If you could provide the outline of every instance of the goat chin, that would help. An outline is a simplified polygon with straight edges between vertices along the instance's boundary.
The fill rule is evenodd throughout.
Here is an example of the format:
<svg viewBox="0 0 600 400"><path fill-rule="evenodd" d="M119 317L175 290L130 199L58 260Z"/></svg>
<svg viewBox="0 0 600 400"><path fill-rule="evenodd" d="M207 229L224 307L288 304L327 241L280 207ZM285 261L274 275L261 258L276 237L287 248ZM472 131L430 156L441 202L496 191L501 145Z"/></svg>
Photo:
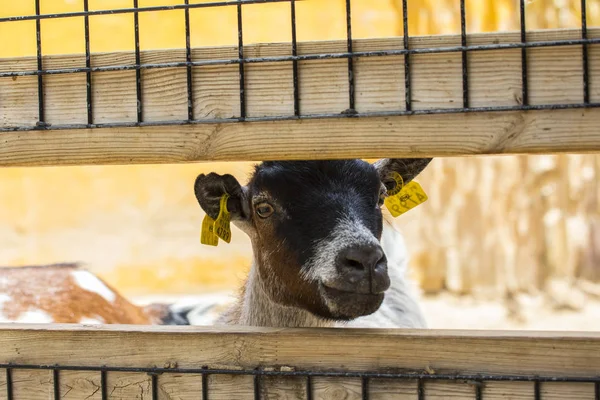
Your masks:
<svg viewBox="0 0 600 400"><path fill-rule="evenodd" d="M419 304L419 297L418 288L407 276L408 263L409 259L408 252L403 235L385 218L381 243L388 260L388 272L390 276L391 286L385 294L385 298L380 308L374 314L358 318L345 324L348 327L373 328L402 328L425 329L427 325L421 308Z"/></svg>

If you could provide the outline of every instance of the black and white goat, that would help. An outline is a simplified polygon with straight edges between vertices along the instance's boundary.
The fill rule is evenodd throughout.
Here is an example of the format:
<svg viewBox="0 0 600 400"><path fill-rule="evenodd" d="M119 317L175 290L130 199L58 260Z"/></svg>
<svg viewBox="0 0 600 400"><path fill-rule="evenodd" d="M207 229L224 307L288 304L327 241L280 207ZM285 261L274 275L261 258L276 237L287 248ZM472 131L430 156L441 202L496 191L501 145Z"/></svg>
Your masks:
<svg viewBox="0 0 600 400"><path fill-rule="evenodd" d="M296 161L264 162L257 166L247 186L242 186L232 175L202 174L196 178L194 189L199 204L211 218L218 218L221 197L228 193L227 207L231 214L231 221L249 236L253 249L253 263L236 303L222 315L218 323L276 327L313 327L346 326L424 328L425 323L421 310L405 275L408 258L402 235L383 219L381 207L387 192L397 184L390 176L395 172L402 176L406 185L427 166L432 159L384 159L372 164L357 159L330 161Z"/></svg>

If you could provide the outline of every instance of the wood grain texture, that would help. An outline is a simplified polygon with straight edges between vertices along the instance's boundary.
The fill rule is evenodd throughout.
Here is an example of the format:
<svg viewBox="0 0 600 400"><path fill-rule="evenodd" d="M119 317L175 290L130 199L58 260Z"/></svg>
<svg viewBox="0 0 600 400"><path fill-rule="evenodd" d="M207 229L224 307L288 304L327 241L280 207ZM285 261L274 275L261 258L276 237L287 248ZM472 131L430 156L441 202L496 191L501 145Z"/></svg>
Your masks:
<svg viewBox="0 0 600 400"><path fill-rule="evenodd" d="M165 373L160 375L158 378L158 400L194 400L202 398L202 376L198 374Z"/></svg>
<svg viewBox="0 0 600 400"><path fill-rule="evenodd" d="M61 399L68 400L79 400L83 399L90 400L101 400L102 396L101 389L101 376L99 372L89 371L61 371L59 376L60 388L60 393Z"/></svg>
<svg viewBox="0 0 600 400"><path fill-rule="evenodd" d="M107 373L107 392L109 400L124 400L139 399L141 400L151 398L151 379L149 375L144 373L138 373L121 372L117 373Z"/></svg>
<svg viewBox="0 0 600 400"><path fill-rule="evenodd" d="M417 382L405 380L383 379L370 379L369 391L370 399L375 400L418 400Z"/></svg>
<svg viewBox="0 0 600 400"><path fill-rule="evenodd" d="M361 380L357 378L315 377L313 380L313 395L315 400L358 400L362 399L361 392Z"/></svg>
<svg viewBox="0 0 600 400"><path fill-rule="evenodd" d="M427 399L442 400L446 399L450 400L459 399L475 399L475 386L469 383L454 381L430 381L424 383L424 390Z"/></svg>
<svg viewBox="0 0 600 400"><path fill-rule="evenodd" d="M482 387L482 397L487 400L499 400L522 399L534 399L534 384L531 382L485 382Z"/></svg>
<svg viewBox="0 0 600 400"><path fill-rule="evenodd" d="M238 399L243 400L253 400L254 398L253 376L233 375L213 375L208 378L209 395L209 399L220 400Z"/></svg>
<svg viewBox="0 0 600 400"><path fill-rule="evenodd" d="M16 400L45 400L53 398L53 376L52 371L46 370L15 370L12 372L13 392L13 398Z"/></svg>
<svg viewBox="0 0 600 400"><path fill-rule="evenodd" d="M543 400L592 400L596 399L593 383L562 383L549 382L545 383L542 383L540 387L540 393Z"/></svg>
<svg viewBox="0 0 600 400"><path fill-rule="evenodd" d="M583 153L600 151L600 109L482 113L464 115L457 114L329 120L318 120L189 125L185 126L36 131L0 133L0 166L34 166L51 165L172 163L203 161L250 161L290 159L319 159L448 156L495 154Z"/></svg>
<svg viewBox="0 0 600 400"><path fill-rule="evenodd" d="M7 386L6 377L6 370L4 369L0 369L0 400L6 400L8 399L7 394L7 389L6 384Z"/></svg>
<svg viewBox="0 0 600 400"><path fill-rule="evenodd" d="M286 366L298 369L379 371L394 368L433 373L454 373L574 376L594 376L600 368L600 334L592 333L441 331L366 330L348 329L274 329L227 327L163 327L105 326L96 328L73 325L12 325L0 325L0 363L140 367L172 365L181 368L197 368L202 365L231 369ZM112 371L107 374L108 399L147 399L151 392L151 377L145 373ZM160 374L157 380L159 399L188 399L202 397L202 380L199 374L187 375L175 371ZM16 399L47 399L52 393L52 372L48 371L15 369L13 373ZM210 399L254 399L253 377L236 375L210 375L208 381ZM313 399L360 399L362 387L360 378L314 377L313 382ZM279 378L262 378L261 400L303 399L307 395L305 378L283 377ZM65 398L98 397L99 374L94 372L60 372L61 396ZM426 380L424 384L426 398L474 399L475 390L473 382ZM417 399L416 382L371 379L368 392L374 399ZM482 389L485 399L532 399L533 384L526 382L484 382ZM593 384L568 384L545 383L541 387L543 398L593 398Z"/></svg>
<svg viewBox="0 0 600 400"><path fill-rule="evenodd" d="M567 375L595 375L600 367L600 333L555 333L475 331L418 331L335 329L253 329L220 327L202 328L198 327L160 328L111 325L97 329L74 325L39 326L33 325L0 325L0 363L68 364L148 367L168 363L175 363L181 368L197 367L201 363L214 367L254 368L258 366L291 366L297 369L324 368L355 370L379 370L383 368L399 368L412 370L459 371L464 373Z"/></svg>
<svg viewBox="0 0 600 400"><path fill-rule="evenodd" d="M306 387L306 378L302 377L264 377L262 380L262 386L261 395L263 400L307 400Z"/></svg>
<svg viewBox="0 0 600 400"><path fill-rule="evenodd" d="M428 115L365 118L237 123L206 123L182 126L78 129L0 133L0 166L159 163L206 161L254 161L268 159L359 158L591 152L600 151L599 110L577 110ZM528 49L530 104L581 103L583 98L581 45ZM470 105L474 107L495 106L517 106L522 102L520 49L469 52ZM415 110L462 108L461 53L414 54L411 58L412 105ZM404 110L404 56L358 58L355 63L356 110L360 112L389 112ZM347 62L344 58L299 61L300 115L341 113L348 108ZM247 117L293 116L292 62L270 62L245 65ZM236 118L240 116L238 65L195 66L192 71L194 118L198 120ZM149 122L187 120L187 76L184 67L142 70L142 100L143 120ZM92 72L92 106L94 123L136 122L135 71ZM48 75L44 80L46 122L56 125L86 123L85 74ZM36 77L0 77L0 128L36 125L38 118ZM302 42L297 47L300 55L346 52L345 41ZM248 46L244 50L246 57L274 57L291 55L291 45L274 43ZM237 51L234 47L193 48L193 61L236 59ZM355 51L403 49L403 38L356 40L354 46ZM460 36L411 37L410 48L433 48L459 45ZM142 62L153 63L185 61L185 49L142 51ZM599 69L600 53L596 46L590 46L590 97L592 102L600 101ZM471 34L468 43L473 45L520 42L519 33ZM133 53L107 53L92 55L92 66L131 65ZM530 42L580 38L579 30L546 30L528 33ZM44 57L44 68L72 68L84 65L83 55ZM0 71L36 70L35 58L0 59ZM589 29L589 37L600 37L600 29Z"/></svg>

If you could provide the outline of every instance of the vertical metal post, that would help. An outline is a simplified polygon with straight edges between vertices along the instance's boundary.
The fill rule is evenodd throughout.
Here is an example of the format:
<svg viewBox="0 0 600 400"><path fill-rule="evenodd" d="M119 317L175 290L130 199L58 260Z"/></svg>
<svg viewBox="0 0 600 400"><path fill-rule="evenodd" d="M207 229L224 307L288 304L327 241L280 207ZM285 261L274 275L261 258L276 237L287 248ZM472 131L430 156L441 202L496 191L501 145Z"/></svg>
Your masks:
<svg viewBox="0 0 600 400"><path fill-rule="evenodd" d="M293 88L294 114L297 118L300 116L299 93L298 68L298 62L295 58L292 62L293 72ZM296 16L296 0L290 0L291 4L291 14L292 36L292 56L296 58L298 54L297 49L297 39Z"/></svg>
<svg viewBox="0 0 600 400"><path fill-rule="evenodd" d="M101 396L102 400L108 400L107 381L107 374L106 370L101 370Z"/></svg>
<svg viewBox="0 0 600 400"><path fill-rule="evenodd" d="M202 373L202 400L207 400L209 399L208 392L208 374L206 373ZM205 369L207 368L202 368Z"/></svg>
<svg viewBox="0 0 600 400"><path fill-rule="evenodd" d="M59 369L55 368L54 370L53 368L53 382L54 400L60 400L60 380Z"/></svg>
<svg viewBox="0 0 600 400"><path fill-rule="evenodd" d="M405 105L406 111L412 111L411 98L412 98L411 91L411 83L410 60L410 54L406 53L404 57L405 88ZM403 36L404 49L408 51L410 46L409 45L409 37L408 14L408 9L407 0L402 0L403 29Z"/></svg>
<svg viewBox="0 0 600 400"><path fill-rule="evenodd" d="M351 0L346 0L346 15L347 37L347 50L350 55L348 58L348 73L349 95L349 108L350 114L355 113L355 86L354 65L354 61L352 55L353 51L352 36L352 28L351 5Z"/></svg>
<svg viewBox="0 0 600 400"><path fill-rule="evenodd" d="M36 20L36 48L37 56L38 90L38 120L37 127L43 128L47 125L45 121L45 116L44 91L42 70L43 70L42 52L41 33L41 21L38 17ZM35 0L35 8L36 16L39 17L41 15L40 0Z"/></svg>
<svg viewBox="0 0 600 400"><path fill-rule="evenodd" d="M194 111L193 88L193 80L192 67L190 64L192 61L191 47L190 30L190 12L189 8L185 8L185 25L186 47L186 63L188 63L187 68L187 85L188 121L192 121L194 118ZM189 0L185 0L185 5L189 5Z"/></svg>
<svg viewBox="0 0 600 400"><path fill-rule="evenodd" d="M241 3L238 3L237 8L238 30L238 46L239 68L239 81L240 103L240 120L245 120L246 116L246 108L245 85L244 56L243 45L243 26L242 7Z"/></svg>
<svg viewBox="0 0 600 400"><path fill-rule="evenodd" d="M13 400L13 390L12 375L12 371L9 367L6 370L6 388L7 400Z"/></svg>
<svg viewBox="0 0 600 400"><path fill-rule="evenodd" d="M585 42L582 46L582 52L583 74L583 100L585 104L589 104L590 100L589 91L589 65L588 50L588 46ZM587 28L587 9L586 0L581 0L581 33L583 41L588 39Z"/></svg>
<svg viewBox="0 0 600 400"><path fill-rule="evenodd" d="M92 85L91 62L90 39L89 19L89 15L86 14L84 17L84 27L85 43L86 73L86 98L87 120L87 125L93 125L92 95ZM84 12L89 13L89 0L84 0Z"/></svg>
<svg viewBox="0 0 600 400"><path fill-rule="evenodd" d="M309 374L306 378L306 399L309 400L313 400L313 391L312 378Z"/></svg>
<svg viewBox="0 0 600 400"><path fill-rule="evenodd" d="M140 123L143 121L143 112L142 93L141 74L141 70L140 65L141 65L139 27L139 13L136 11L134 13L134 32L135 52L136 74L136 88L137 110L137 122ZM136 10L138 8L138 0L133 0L133 5Z"/></svg>
<svg viewBox="0 0 600 400"><path fill-rule="evenodd" d="M362 400L369 400L369 378L367 377L363 377L362 380L362 386L361 390L362 394Z"/></svg>
<svg viewBox="0 0 600 400"><path fill-rule="evenodd" d="M529 105L528 90L528 79L527 56L527 48L523 46L521 50L522 82L522 105L525 106ZM520 0L520 23L521 43L526 43L526 21L525 0Z"/></svg>
<svg viewBox="0 0 600 400"><path fill-rule="evenodd" d="M469 97L468 74L468 55L467 51L463 50L462 53L462 72L463 94L463 108L468 109L469 107ZM460 7L461 29L461 47L467 47L466 23L465 0L460 0Z"/></svg>

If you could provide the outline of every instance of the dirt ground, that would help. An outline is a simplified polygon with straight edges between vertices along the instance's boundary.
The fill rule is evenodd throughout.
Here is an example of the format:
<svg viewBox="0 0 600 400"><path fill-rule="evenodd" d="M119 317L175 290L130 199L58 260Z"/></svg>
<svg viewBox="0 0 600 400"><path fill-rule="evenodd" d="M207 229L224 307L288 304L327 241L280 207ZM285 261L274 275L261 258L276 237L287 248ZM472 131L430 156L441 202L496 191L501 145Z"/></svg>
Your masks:
<svg viewBox="0 0 600 400"><path fill-rule="evenodd" d="M519 297L518 312L516 318L514 312L509 312L507 307L502 302L478 299L470 296L458 296L450 294L443 294L434 296L422 297L421 302L429 327L435 329L466 329L525 330L600 331L600 301L588 298L578 311L563 308L558 310L540 297L526 296ZM138 304L145 304L155 302L209 303L214 302L224 306L232 299L231 294L227 292L221 292L197 296L137 296L132 300ZM213 314L206 320L206 324L212 324Z"/></svg>

